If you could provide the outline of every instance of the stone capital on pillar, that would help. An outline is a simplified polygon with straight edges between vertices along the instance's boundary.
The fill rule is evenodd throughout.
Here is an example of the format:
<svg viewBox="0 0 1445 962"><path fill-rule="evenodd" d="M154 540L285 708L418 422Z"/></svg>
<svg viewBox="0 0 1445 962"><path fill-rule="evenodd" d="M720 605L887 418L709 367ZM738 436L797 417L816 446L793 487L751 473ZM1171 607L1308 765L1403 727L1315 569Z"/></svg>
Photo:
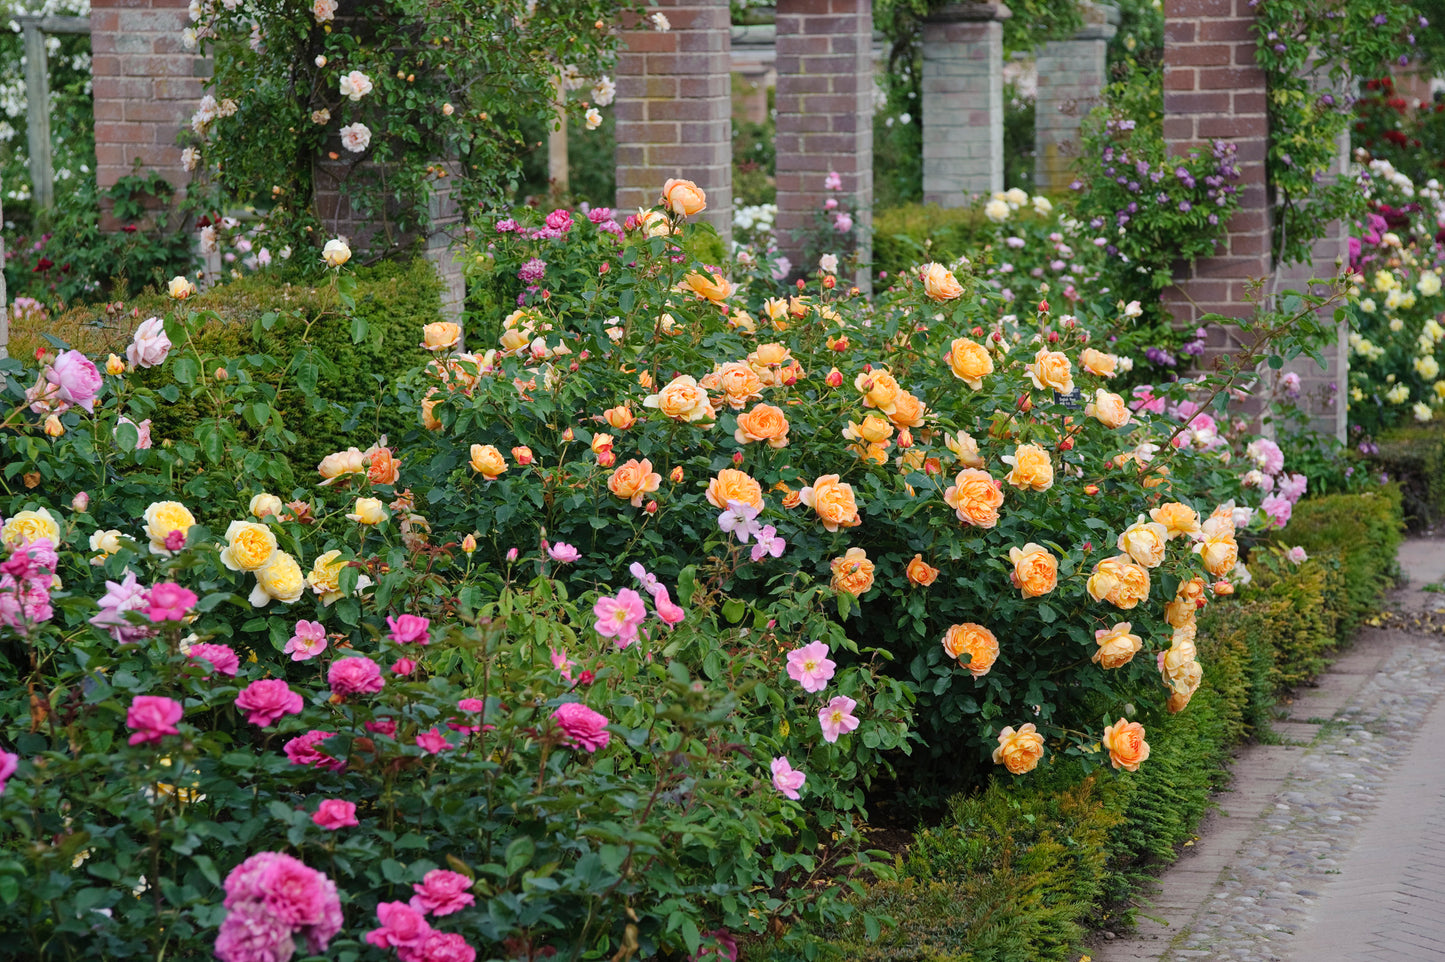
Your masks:
<svg viewBox="0 0 1445 962"><path fill-rule="evenodd" d="M856 254L862 266L870 262L873 188L873 24L871 0L778 0L776 16L777 230L782 247L798 269L810 274L816 267L815 258L825 254ZM854 220L852 249L805 249L805 242L830 196L851 210ZM831 192L825 185L831 172L838 173L842 188ZM870 274L866 267L861 267L854 282L866 288Z"/></svg>
<svg viewBox="0 0 1445 962"><path fill-rule="evenodd" d="M707 194L707 208L700 217L715 227L729 251L731 243L732 195L730 33L730 0L657 0L655 6L671 23L667 31L655 31L647 20L625 22L617 68L616 126L617 206L628 211L657 205L664 181L678 177L696 182Z"/></svg>
<svg viewBox="0 0 1445 962"><path fill-rule="evenodd" d="M952 3L925 18L922 28L923 201L949 207L965 206L973 195L994 193L1003 189L1003 72L1002 21L1012 15L1007 6L999 2Z"/></svg>

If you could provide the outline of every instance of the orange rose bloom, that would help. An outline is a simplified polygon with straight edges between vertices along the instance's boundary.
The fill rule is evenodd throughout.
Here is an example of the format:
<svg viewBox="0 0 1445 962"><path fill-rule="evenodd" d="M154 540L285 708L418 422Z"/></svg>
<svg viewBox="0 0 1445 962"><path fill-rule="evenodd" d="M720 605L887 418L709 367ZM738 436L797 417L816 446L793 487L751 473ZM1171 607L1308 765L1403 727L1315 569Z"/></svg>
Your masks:
<svg viewBox="0 0 1445 962"><path fill-rule="evenodd" d="M368 450L365 454L369 460L368 479L373 484L395 484L399 477L399 461L393 457L391 450L387 447L379 444Z"/></svg>
<svg viewBox="0 0 1445 962"><path fill-rule="evenodd" d="M498 449L492 445L472 444L470 448L470 462L473 469L489 480L494 480L507 470L508 465Z"/></svg>
<svg viewBox="0 0 1445 962"><path fill-rule="evenodd" d="M428 430L441 430L444 426L442 421L434 415L434 408L447 399L430 392L423 400L421 404L421 410L423 425Z"/></svg>
<svg viewBox="0 0 1445 962"><path fill-rule="evenodd" d="M839 527L853 527L861 523L853 490L849 484L840 482L838 475L825 475L820 477L810 486L806 487L799 492L799 501L813 508L823 522L826 529L831 532L837 531Z"/></svg>
<svg viewBox="0 0 1445 962"><path fill-rule="evenodd" d="M1035 725L1031 723L1025 723L1016 731L1012 726L1006 727L999 732L998 739L999 747L992 752L992 759L995 763L1002 764L1012 774L1024 774L1033 770L1041 759L1044 752L1044 744L1042 736L1037 733Z"/></svg>
<svg viewBox="0 0 1445 962"><path fill-rule="evenodd" d="M879 369L871 372L863 372L855 377L855 388L864 394L863 401L865 407L876 408L886 414L890 414L895 410L896 401L901 389L896 380L887 370Z"/></svg>
<svg viewBox="0 0 1445 962"><path fill-rule="evenodd" d="M1049 388L1062 394L1069 394L1073 389L1071 365L1066 355L1061 352L1051 352L1041 347L1036 354L1033 363L1025 365L1025 369L1032 380L1035 387L1040 389Z"/></svg>
<svg viewBox="0 0 1445 962"><path fill-rule="evenodd" d="M726 510L729 500L741 502L762 510L764 505L760 484L745 472L730 468L721 470L715 478L710 480L705 495L709 503L720 510Z"/></svg>
<svg viewBox="0 0 1445 962"><path fill-rule="evenodd" d="M722 391L729 407L737 411L745 406L747 402L760 397L763 384L756 372L745 362L729 362L718 367L702 379L701 386L710 391Z"/></svg>
<svg viewBox="0 0 1445 962"><path fill-rule="evenodd" d="M1188 704L1192 697L1192 694L1182 694L1172 690L1167 700L1166 706L1167 710L1170 714L1176 714L1182 711Z"/></svg>
<svg viewBox="0 0 1445 962"><path fill-rule="evenodd" d="M960 431L955 434L944 434L945 444L958 460L967 467L981 469L985 467L985 462L980 454L977 441L967 431Z"/></svg>
<svg viewBox="0 0 1445 962"><path fill-rule="evenodd" d="M661 476L652 470L650 460L630 459L615 469L608 481L609 490L616 496L629 501L633 507L640 507L646 494L656 491L660 485Z"/></svg>
<svg viewBox="0 0 1445 962"><path fill-rule="evenodd" d="M1010 577L1013 586L1020 589L1023 598L1039 597L1053 591L1057 585L1057 559L1043 546L1030 542L1021 547L1010 548L1009 558L1014 567Z"/></svg>
<svg viewBox="0 0 1445 962"><path fill-rule="evenodd" d="M989 672L999 653L999 644L993 633L983 626L975 623L953 624L947 631L943 640L944 651L952 658L959 659L961 667L965 667L976 678L984 676ZM966 665L960 661L965 652L971 657Z"/></svg>
<svg viewBox="0 0 1445 962"><path fill-rule="evenodd" d="M962 288L954 274L943 265L936 263L930 263L924 266L921 276L925 294L933 300L944 301L955 299L963 293Z"/></svg>
<svg viewBox="0 0 1445 962"><path fill-rule="evenodd" d="M424 325L423 332L424 340L420 346L429 351L438 351L450 349L458 346L461 338L461 329L459 324L452 322L437 322Z"/></svg>
<svg viewBox="0 0 1445 962"><path fill-rule="evenodd" d="M602 414L609 426L616 430L625 430L630 427L636 422L636 418L631 411L629 406L624 404L608 409Z"/></svg>
<svg viewBox="0 0 1445 962"><path fill-rule="evenodd" d="M1125 530L1117 539L1117 547L1126 553L1137 563L1147 568L1156 568L1163 562L1168 539L1167 527L1157 522L1144 522L1142 514L1136 523Z"/></svg>
<svg viewBox="0 0 1445 962"><path fill-rule="evenodd" d="M706 274L699 272L691 272L683 277L682 285L691 290L700 297L707 300L716 305L721 306L734 291L735 287L720 274Z"/></svg>
<svg viewBox="0 0 1445 962"><path fill-rule="evenodd" d="M1091 660L1105 669L1119 668L1131 661L1142 648L1142 639L1137 635L1131 633L1132 624L1128 622L1115 624L1112 628L1097 630L1095 634L1098 649Z"/></svg>
<svg viewBox="0 0 1445 962"><path fill-rule="evenodd" d="M914 558L907 565L906 574L910 582L918 586L927 587L932 585L936 580L939 574L939 569L930 566L922 558L921 554L915 554Z"/></svg>
<svg viewBox="0 0 1445 962"><path fill-rule="evenodd" d="M836 591L843 592L858 597L870 589L874 581L874 564L868 559L864 550L853 546L844 555L829 562L833 575L830 585Z"/></svg>
<svg viewBox="0 0 1445 962"><path fill-rule="evenodd" d="M1001 458L1005 463L1012 464L1013 468L1005 478L1008 483L1022 490L1046 491L1053 485L1054 474L1051 460L1048 453L1040 446L1032 444L1020 444L1012 455Z"/></svg>
<svg viewBox="0 0 1445 962"><path fill-rule="evenodd" d="M1095 601L1106 601L1121 609L1131 609L1147 598L1150 587L1150 578L1148 570L1138 565L1127 555L1120 555L1098 562L1086 585L1088 592Z"/></svg>
<svg viewBox="0 0 1445 962"><path fill-rule="evenodd" d="M749 411L738 416L734 437L738 444L766 442L773 448L787 447L789 424L782 410L769 404L758 404Z"/></svg>
<svg viewBox="0 0 1445 962"><path fill-rule="evenodd" d="M927 409L920 399L908 392L904 391L899 393L895 401L894 410L887 415L894 425L901 429L913 427L919 427L923 424Z"/></svg>
<svg viewBox="0 0 1445 962"><path fill-rule="evenodd" d="M666 181L662 191L661 204L676 215L689 216L700 212L706 208L706 193L690 180L673 178Z"/></svg>
<svg viewBox="0 0 1445 962"><path fill-rule="evenodd" d="M888 420L872 415L867 415L861 423L850 421L841 433L845 439L862 442L868 444L880 444L891 438L894 432L894 427Z"/></svg>
<svg viewBox="0 0 1445 962"><path fill-rule="evenodd" d="M656 394L649 395L644 400L644 406L657 409L666 416L675 420L690 422L702 420L713 420L716 416L706 391L691 376L683 375L672 380Z"/></svg>
<svg viewBox="0 0 1445 962"><path fill-rule="evenodd" d="M985 347L967 338L957 338L952 341L949 352L945 355L945 359L954 375L965 382L973 390L981 390L983 377L993 372L994 366L992 358Z"/></svg>
<svg viewBox="0 0 1445 962"><path fill-rule="evenodd" d="M986 472L967 467L956 476L954 484L945 490L944 497L946 503L953 508L960 521L983 528L993 528L998 522L998 508L1002 505L1004 497L999 482Z"/></svg>
<svg viewBox="0 0 1445 962"><path fill-rule="evenodd" d="M1216 519L1211 518L1202 525L1203 539L1193 546L1193 551L1199 555L1206 570L1216 577L1220 577L1233 569L1238 559L1238 547L1234 537L1232 524L1227 525Z"/></svg>
<svg viewBox="0 0 1445 962"><path fill-rule="evenodd" d="M1197 609L1194 603L1183 599L1176 598L1165 605L1165 618L1168 624L1177 629L1193 624L1195 620Z"/></svg>
<svg viewBox="0 0 1445 962"><path fill-rule="evenodd" d="M1106 727L1101 742L1104 748L1108 750L1113 767L1136 771L1149 756L1149 747L1145 739L1145 728L1137 722L1128 722L1121 717L1116 724Z"/></svg>
<svg viewBox="0 0 1445 962"><path fill-rule="evenodd" d="M1113 355L1098 351L1092 348L1085 348L1080 357L1080 364L1083 369L1092 374L1103 377L1112 378L1117 372L1118 358Z"/></svg>
<svg viewBox="0 0 1445 962"><path fill-rule="evenodd" d="M1121 395L1111 393L1102 389L1097 389L1094 399L1085 404L1085 415L1094 417L1107 427L1112 429L1125 426L1132 420L1132 414Z"/></svg>
<svg viewBox="0 0 1445 962"><path fill-rule="evenodd" d="M1171 540L1181 535L1197 535L1201 533L1201 525L1198 513L1187 505L1177 502L1171 502L1149 510L1150 518L1164 525Z"/></svg>

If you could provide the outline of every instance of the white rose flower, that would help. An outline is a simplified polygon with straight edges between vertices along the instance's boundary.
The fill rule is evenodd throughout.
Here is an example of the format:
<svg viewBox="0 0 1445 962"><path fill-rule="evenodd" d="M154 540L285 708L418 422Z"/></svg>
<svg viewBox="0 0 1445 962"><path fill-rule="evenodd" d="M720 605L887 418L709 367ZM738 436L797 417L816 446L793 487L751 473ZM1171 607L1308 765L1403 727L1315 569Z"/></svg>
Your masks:
<svg viewBox="0 0 1445 962"><path fill-rule="evenodd" d="M344 148L350 152L361 153L368 148L371 137L371 131L363 124L358 122L342 127L340 131L341 141Z"/></svg>
<svg viewBox="0 0 1445 962"><path fill-rule="evenodd" d="M341 95L347 97L354 102L358 101L373 90L373 83L367 75L359 71L353 70L343 76L340 81L339 88Z"/></svg>

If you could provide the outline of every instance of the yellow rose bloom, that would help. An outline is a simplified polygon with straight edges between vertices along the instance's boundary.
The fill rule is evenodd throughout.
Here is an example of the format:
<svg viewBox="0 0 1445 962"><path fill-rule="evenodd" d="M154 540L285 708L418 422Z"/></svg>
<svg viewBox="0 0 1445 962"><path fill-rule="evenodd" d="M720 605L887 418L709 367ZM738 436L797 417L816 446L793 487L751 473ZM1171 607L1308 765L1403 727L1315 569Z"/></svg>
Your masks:
<svg viewBox="0 0 1445 962"><path fill-rule="evenodd" d="M58 547L60 543L59 525L45 507L37 509L20 511L9 519L0 530L0 541L8 545L15 545L45 539Z"/></svg>
<svg viewBox="0 0 1445 962"><path fill-rule="evenodd" d="M921 277L925 294L930 298L937 301L945 301L955 299L962 294L962 288L954 274L943 265L936 263L928 263L922 270Z"/></svg>
<svg viewBox="0 0 1445 962"><path fill-rule="evenodd" d="M341 574L347 566L347 562L341 558L341 551L331 550L317 557L310 572L306 577L306 581L325 606L329 606L344 595L339 585ZM364 574L358 577L355 589L358 593L372 584L372 580Z"/></svg>
<svg viewBox="0 0 1445 962"><path fill-rule="evenodd" d="M999 732L998 739L999 747L992 752L992 760L997 764L1003 764L1011 774L1024 774L1033 770L1041 759L1044 751L1044 742L1033 723L1025 723L1017 731L1011 726L1006 727Z"/></svg>
<svg viewBox="0 0 1445 962"><path fill-rule="evenodd" d="M118 529L96 530L89 538L89 547L98 554L92 560L93 565L102 562L105 558L118 552L122 547L120 539L123 535Z"/></svg>
<svg viewBox="0 0 1445 962"><path fill-rule="evenodd" d="M1099 561L1085 586L1094 601L1105 601L1122 609L1131 609L1147 598L1150 588L1150 577L1147 569L1137 564L1127 554Z"/></svg>
<svg viewBox="0 0 1445 962"><path fill-rule="evenodd" d="M841 527L854 527L861 524L854 492L850 485L839 480L838 474L820 476L813 484L802 489L799 493L800 501L815 510L829 532L835 532Z"/></svg>
<svg viewBox="0 0 1445 962"><path fill-rule="evenodd" d="M231 571L257 571L267 564L278 547L276 536L267 525L255 522L232 521L226 532L227 546L220 552L220 560Z"/></svg>
<svg viewBox="0 0 1445 962"><path fill-rule="evenodd" d="M993 372L994 368L992 357L983 346L967 338L957 338L952 341L949 352L945 356L945 360L956 377L962 380L973 390L980 390L983 385L983 377Z"/></svg>
<svg viewBox="0 0 1445 962"><path fill-rule="evenodd" d="M1105 669L1119 668L1131 661L1142 648L1142 639L1137 635L1131 633L1132 624L1128 622L1115 624L1112 628L1097 630L1095 636L1098 647L1091 660Z"/></svg>
<svg viewBox="0 0 1445 962"><path fill-rule="evenodd" d="M280 517L284 507L282 500L277 496L263 492L254 496L250 501L248 507L249 513L258 518L264 518L271 515Z"/></svg>
<svg viewBox="0 0 1445 962"><path fill-rule="evenodd" d="M874 581L874 563L868 559L864 550L853 546L847 550L844 556L832 559L830 566L832 573L831 586L834 590L858 597L870 589Z"/></svg>
<svg viewBox="0 0 1445 962"><path fill-rule="evenodd" d="M672 380L657 393L644 398L644 406L658 410L665 416L679 421L692 422L713 420L716 415L706 391L692 376L682 375Z"/></svg>
<svg viewBox="0 0 1445 962"><path fill-rule="evenodd" d="M1021 547L1010 548L1009 558L1014 567L1009 577L1013 586L1020 589L1024 598L1040 597L1053 591L1057 586L1057 559L1043 546L1030 542Z"/></svg>
<svg viewBox="0 0 1445 962"><path fill-rule="evenodd" d="M1164 525L1170 540L1182 535L1191 536L1198 535L1202 529L1198 513L1187 505L1177 502L1171 502L1150 510L1149 515L1155 521Z"/></svg>
<svg viewBox="0 0 1445 962"><path fill-rule="evenodd" d="M1025 369L1037 389L1049 388L1061 394L1070 394L1074 388L1070 360L1061 352L1051 352L1044 348L1040 348L1032 363L1025 365Z"/></svg>
<svg viewBox="0 0 1445 962"><path fill-rule="evenodd" d="M965 623L949 626L942 643L945 651L951 658L958 660L966 653L970 656L969 663L959 665L965 668L976 678L987 675L999 654L999 644L995 635L988 629L976 623Z"/></svg>
<svg viewBox="0 0 1445 962"><path fill-rule="evenodd" d="M1163 562L1168 538L1168 529L1160 522L1146 522L1141 514L1136 523L1125 530L1118 538L1117 547L1128 555L1137 563L1147 568L1156 568Z"/></svg>
<svg viewBox="0 0 1445 962"><path fill-rule="evenodd" d="M1145 728L1138 722L1127 722L1123 717L1114 724L1106 727L1100 743L1108 750L1113 767L1134 771L1149 757L1150 750L1145 738Z"/></svg>
<svg viewBox="0 0 1445 962"><path fill-rule="evenodd" d="M498 449L492 445L472 444L470 450L470 464L474 471L481 474L488 480L494 480L508 469L508 464Z"/></svg>
<svg viewBox="0 0 1445 962"><path fill-rule="evenodd" d="M737 469L728 468L720 471L718 475L710 480L705 495L709 503L719 510L726 510L730 501L737 501L755 508L760 511L765 507L760 484L745 472Z"/></svg>
<svg viewBox="0 0 1445 962"><path fill-rule="evenodd" d="M306 586L299 564L294 557L282 550L277 550L266 566L256 572L257 584L249 596L249 600L253 607L263 607L273 600L288 604L294 603L300 598Z"/></svg>
<svg viewBox="0 0 1445 962"><path fill-rule="evenodd" d="M1021 490L1045 491L1052 487L1054 479L1054 473L1050 457L1042 447L1032 444L1020 444L1012 455L1000 459L1014 467L1005 478L1009 484Z"/></svg>
<svg viewBox="0 0 1445 962"><path fill-rule="evenodd" d="M376 498L357 498L352 512L345 515L348 519L360 524L371 525L380 524L386 520L387 514L381 500Z"/></svg>
<svg viewBox="0 0 1445 962"><path fill-rule="evenodd" d="M174 501L153 502L144 512L145 530L150 542L150 550L155 554L166 554L165 543L168 535L175 530L185 535L196 522L193 514L181 503Z"/></svg>

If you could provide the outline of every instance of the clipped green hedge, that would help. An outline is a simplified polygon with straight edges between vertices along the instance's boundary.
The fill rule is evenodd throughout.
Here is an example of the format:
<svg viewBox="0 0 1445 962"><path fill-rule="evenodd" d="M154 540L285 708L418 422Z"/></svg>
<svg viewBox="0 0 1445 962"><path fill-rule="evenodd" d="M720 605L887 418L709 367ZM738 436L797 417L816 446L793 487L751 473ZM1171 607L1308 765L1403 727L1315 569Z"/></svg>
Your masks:
<svg viewBox="0 0 1445 962"><path fill-rule="evenodd" d="M1400 486L1406 523L1412 530L1432 526L1445 519L1445 423L1431 422L1426 424L1411 424L1392 428L1377 439L1378 452L1370 458L1373 471L1384 474Z"/></svg>
<svg viewBox="0 0 1445 962"><path fill-rule="evenodd" d="M949 262L979 249L978 235L987 223L980 207L944 208L935 205L909 204L903 206L875 211L873 227L873 268L895 274L915 264L928 261Z"/></svg>
<svg viewBox="0 0 1445 962"><path fill-rule="evenodd" d="M283 407L290 428L298 435L294 447L282 453L304 479L327 453L355 444L364 448L384 433L399 434L415 424L417 413L378 406L379 385L425 363L428 354L420 348L422 325L440 319L441 284L432 266L423 258L407 262L386 262L357 270L356 311L367 322L367 333L361 344L353 344L350 322L327 311L336 305L328 288L283 280L267 272L208 289L189 303L198 310L214 311L221 318L203 327L195 346L208 359L266 354L287 365L303 335L309 338L326 360L318 379L318 391L332 403L319 411ZM95 307L78 308L57 319L56 327L90 354L122 353L139 318L164 314L175 306L164 294L145 294L126 303L121 321ZM161 405L151 417L153 440L191 438L194 424L215 414L199 399L182 396L174 403ZM158 388L171 380L162 368L133 372L139 383ZM256 322L272 311L278 316L268 331ZM276 374L260 372L256 376L274 381Z"/></svg>
<svg viewBox="0 0 1445 962"><path fill-rule="evenodd" d="M1205 668L1204 682L1183 713L1146 719L1151 754L1138 773L1082 772L1076 763L1049 756L1036 772L1019 778L1000 773L981 794L953 798L942 824L919 833L907 853L897 860L897 877L868 886L857 920L829 938L824 958L868 962L1063 962L1076 957L1085 931L1162 864L1172 861L1228 778L1227 763L1235 743L1266 732L1278 692L1309 680L1326 665L1325 656L1379 600L1391 580L1401 527L1399 490L1386 488L1368 494L1331 496L1300 503L1282 540L1307 547L1311 560L1296 566L1262 552L1253 565L1256 581L1232 600L1213 603L1200 617L1199 657ZM889 916L896 924L871 938L863 920L870 914Z"/></svg>

